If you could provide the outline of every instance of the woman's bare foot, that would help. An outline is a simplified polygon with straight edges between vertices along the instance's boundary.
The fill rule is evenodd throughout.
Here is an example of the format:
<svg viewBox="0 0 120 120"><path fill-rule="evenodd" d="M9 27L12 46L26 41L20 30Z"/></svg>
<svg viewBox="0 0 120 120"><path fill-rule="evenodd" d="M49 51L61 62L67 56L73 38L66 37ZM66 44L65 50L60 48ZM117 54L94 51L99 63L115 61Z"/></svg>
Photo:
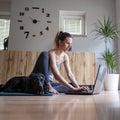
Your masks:
<svg viewBox="0 0 120 120"><path fill-rule="evenodd" d="M50 87L49 92L52 92L56 94L59 94L58 90L57 92L53 87Z"/></svg>
<svg viewBox="0 0 120 120"><path fill-rule="evenodd" d="M49 92L52 92L56 94L59 94L59 92L52 87L50 83L48 83L48 86Z"/></svg>

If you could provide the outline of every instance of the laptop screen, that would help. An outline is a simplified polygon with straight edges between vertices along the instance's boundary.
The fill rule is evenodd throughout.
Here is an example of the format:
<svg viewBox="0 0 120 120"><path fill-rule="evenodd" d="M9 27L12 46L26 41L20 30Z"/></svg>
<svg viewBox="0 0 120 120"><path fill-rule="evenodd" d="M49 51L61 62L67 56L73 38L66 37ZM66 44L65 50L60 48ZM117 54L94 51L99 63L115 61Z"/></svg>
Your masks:
<svg viewBox="0 0 120 120"><path fill-rule="evenodd" d="M99 65L98 71L96 76L96 80L93 93L100 93L103 87L105 76L106 78L106 67L102 65Z"/></svg>

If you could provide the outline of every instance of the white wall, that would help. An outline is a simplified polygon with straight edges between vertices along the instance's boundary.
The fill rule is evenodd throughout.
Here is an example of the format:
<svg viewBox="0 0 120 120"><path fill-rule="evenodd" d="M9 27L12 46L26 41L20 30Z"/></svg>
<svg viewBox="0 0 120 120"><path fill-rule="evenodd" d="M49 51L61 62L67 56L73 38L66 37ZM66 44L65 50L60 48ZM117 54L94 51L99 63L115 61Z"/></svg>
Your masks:
<svg viewBox="0 0 120 120"><path fill-rule="evenodd" d="M97 20L98 19L103 19L104 16L109 17L107 16L111 16L113 19L114 22L115 14L115 1L113 0L19 0L21 1L16 0L12 0L12 11L10 35L9 49L12 50L37 50L39 51L44 50L48 50L52 48L53 47L53 43L54 37L57 32L59 29L59 10L69 10L86 11L87 21L87 33L88 33L87 37L83 37L75 36L73 38L73 51L95 51L98 56L100 52L104 50L104 44L103 40L102 42L98 40L94 40L94 34L90 32L93 30L94 26L94 24ZM17 21L19 19L19 15L18 15L20 11L24 11L24 8L27 7L31 7L33 6L37 6L44 7L47 11L51 13L51 17L52 21L51 28L50 32L49 32L41 37L40 36L35 39L31 37L30 38L26 40L25 37L25 35L19 29L19 25ZM32 25L29 21L25 21L24 25L32 26L32 28L29 28L29 29L32 34L36 33L40 30L40 26L36 26L34 29ZM31 17L33 14L34 13L31 13Z"/></svg>

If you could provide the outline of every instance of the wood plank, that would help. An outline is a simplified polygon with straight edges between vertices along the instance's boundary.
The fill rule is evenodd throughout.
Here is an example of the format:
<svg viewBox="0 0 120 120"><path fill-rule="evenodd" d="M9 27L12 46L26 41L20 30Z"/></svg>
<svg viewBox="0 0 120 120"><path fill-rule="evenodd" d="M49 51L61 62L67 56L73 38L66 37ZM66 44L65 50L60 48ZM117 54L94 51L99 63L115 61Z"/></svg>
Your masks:
<svg viewBox="0 0 120 120"><path fill-rule="evenodd" d="M7 80L14 76L25 76L30 74L33 68L37 58L40 53L41 52L31 51L23 51L25 52L21 51L9 51L9 56L8 67L7 76Z"/></svg>
<svg viewBox="0 0 120 120"><path fill-rule="evenodd" d="M41 52L35 51L27 51L26 54L26 68L25 75L29 75L32 71L38 57L40 53Z"/></svg>
<svg viewBox="0 0 120 120"><path fill-rule="evenodd" d="M7 74L7 80L14 76L24 76L25 74L26 68L25 70L26 65L25 67L26 63L26 52L16 51L9 51L8 67Z"/></svg>
<svg viewBox="0 0 120 120"><path fill-rule="evenodd" d="M9 79L14 76L20 76L29 75L32 71L33 68L40 53L41 52L35 51L0 51L0 82L3 83L4 83ZM68 52L68 55L70 59L70 64L72 71L76 78L79 84L84 85L88 84L90 85L94 84L95 76L95 53L88 52ZM68 80L64 67L65 66L61 66L60 73L64 76L66 80Z"/></svg>
<svg viewBox="0 0 120 120"><path fill-rule="evenodd" d="M120 120L120 91L105 91L97 95L68 95L62 94L51 96L4 96L0 96L0 120L40 120L38 119L43 120Z"/></svg>
<svg viewBox="0 0 120 120"><path fill-rule="evenodd" d="M0 51L0 84L4 84L6 82L7 76L8 64L9 52L7 51Z"/></svg>
<svg viewBox="0 0 120 120"><path fill-rule="evenodd" d="M75 76L75 77L79 84L84 85L93 85L95 80L95 53L90 52L86 53L88 52L69 52L68 54L70 59L70 63L71 69L73 73ZM64 78L67 79L67 76L63 65L62 64L61 71L60 69L62 75L66 77Z"/></svg>

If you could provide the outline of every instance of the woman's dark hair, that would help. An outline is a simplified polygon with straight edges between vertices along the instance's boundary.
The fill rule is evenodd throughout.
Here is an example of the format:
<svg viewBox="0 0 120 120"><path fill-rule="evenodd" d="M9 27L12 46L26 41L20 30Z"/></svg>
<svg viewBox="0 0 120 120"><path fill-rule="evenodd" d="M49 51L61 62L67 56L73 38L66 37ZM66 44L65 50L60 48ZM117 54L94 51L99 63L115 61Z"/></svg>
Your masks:
<svg viewBox="0 0 120 120"><path fill-rule="evenodd" d="M55 46L58 47L59 47L59 41L63 41L68 37L72 38L71 34L69 33L60 31L60 32L57 33L55 37L55 41L53 42L55 42Z"/></svg>

